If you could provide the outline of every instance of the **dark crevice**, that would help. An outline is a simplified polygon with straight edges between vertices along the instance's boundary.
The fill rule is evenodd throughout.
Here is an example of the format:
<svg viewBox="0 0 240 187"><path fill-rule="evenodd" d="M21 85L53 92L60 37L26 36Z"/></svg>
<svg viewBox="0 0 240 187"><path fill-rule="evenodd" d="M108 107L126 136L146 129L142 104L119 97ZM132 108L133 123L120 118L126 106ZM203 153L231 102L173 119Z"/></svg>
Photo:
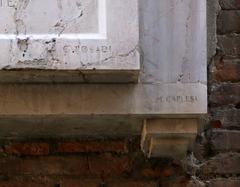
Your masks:
<svg viewBox="0 0 240 187"><path fill-rule="evenodd" d="M240 102L238 102L235 106L236 109L240 109Z"/></svg>

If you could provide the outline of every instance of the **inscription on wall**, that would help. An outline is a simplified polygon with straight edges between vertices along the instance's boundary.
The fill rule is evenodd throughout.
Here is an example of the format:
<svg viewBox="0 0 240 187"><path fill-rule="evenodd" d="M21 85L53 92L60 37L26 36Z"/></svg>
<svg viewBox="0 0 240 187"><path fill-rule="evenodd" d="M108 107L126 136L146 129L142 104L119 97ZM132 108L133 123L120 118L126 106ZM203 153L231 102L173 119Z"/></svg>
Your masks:
<svg viewBox="0 0 240 187"><path fill-rule="evenodd" d="M198 102L198 96L188 95L190 96L179 96L181 95L176 96L172 95L173 96L161 96L157 98L157 100L163 103L165 102L166 103L194 103Z"/></svg>
<svg viewBox="0 0 240 187"><path fill-rule="evenodd" d="M114 3L110 0L0 0L0 60L0 70L6 70L17 69L22 70L27 69L46 70L87 71L91 70L95 74L102 73L100 75L112 73L112 71L117 72L116 80L119 80L118 75L124 76L124 81L137 82L140 68L140 58L138 49L139 39L138 0L115 0ZM131 75L126 77L126 73ZM81 73L79 76L81 82ZM97 79L96 82L102 82ZM104 78L104 81L108 80Z"/></svg>
<svg viewBox="0 0 240 187"><path fill-rule="evenodd" d="M5 8L3 7L8 8L9 7L10 8L14 8L16 4L16 0L0 0L0 8Z"/></svg>

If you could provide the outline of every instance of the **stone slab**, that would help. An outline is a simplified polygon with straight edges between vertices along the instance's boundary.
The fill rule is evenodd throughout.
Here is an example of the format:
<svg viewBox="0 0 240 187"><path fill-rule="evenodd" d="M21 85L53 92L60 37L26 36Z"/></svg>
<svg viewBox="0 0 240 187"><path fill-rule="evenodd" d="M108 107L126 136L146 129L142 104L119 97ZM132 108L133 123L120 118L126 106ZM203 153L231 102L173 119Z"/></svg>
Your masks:
<svg viewBox="0 0 240 187"><path fill-rule="evenodd" d="M119 115L144 117L148 116L175 115L189 116L194 115L202 115L207 113L207 86L201 83L195 84L179 84L147 84L143 85L139 84L127 84L129 85L121 84L98 85L90 84L54 84L56 85L40 84L35 85L29 84L23 84L19 85L13 84L4 84L0 85L0 116L9 115L26 115L30 116L39 115L77 115L81 116L110 115Z"/></svg>
<svg viewBox="0 0 240 187"><path fill-rule="evenodd" d="M149 157L171 157L177 159L182 159L187 156L187 151L192 149L192 145L196 137L199 124L198 119L179 119L146 119L143 126L141 143L141 147L144 153Z"/></svg>
<svg viewBox="0 0 240 187"><path fill-rule="evenodd" d="M144 54L143 71L141 71L141 81L145 83L174 83L178 82L183 83L196 83L200 82L206 84L207 80L207 17L206 19L207 9L206 0L151 0L140 0L140 40L141 48Z"/></svg>
<svg viewBox="0 0 240 187"><path fill-rule="evenodd" d="M139 40L138 7L138 0L115 0L113 4L111 0L52 0L50 4L48 0L36 0L32 1L26 0L0 0L0 60L0 76L3 77L2 81L11 82L64 82L64 79L71 80L71 78L77 82L87 82L82 76L90 76L90 80L101 82L111 82L117 79L117 82L125 82L133 82L138 80L138 73L140 69L140 57L138 47ZM42 70L38 72L24 71L24 80L16 70ZM111 76L107 80L103 75L113 74L115 71L117 76ZM68 74L60 73L67 70ZM101 76L96 76L99 72ZM5 76L10 78L11 79L4 78ZM42 72L47 71L44 75ZM132 76L125 76L129 74Z"/></svg>

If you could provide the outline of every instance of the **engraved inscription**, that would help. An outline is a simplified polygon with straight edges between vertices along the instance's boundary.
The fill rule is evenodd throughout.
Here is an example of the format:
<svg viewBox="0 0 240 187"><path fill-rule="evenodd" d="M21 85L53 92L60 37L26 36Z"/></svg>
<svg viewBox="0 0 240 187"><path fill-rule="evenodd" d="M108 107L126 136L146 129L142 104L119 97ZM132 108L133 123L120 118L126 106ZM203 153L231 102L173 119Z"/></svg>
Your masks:
<svg viewBox="0 0 240 187"><path fill-rule="evenodd" d="M12 8L16 7L16 0L0 0L0 8Z"/></svg>
<svg viewBox="0 0 240 187"><path fill-rule="evenodd" d="M130 74L129 79L137 79L138 73L140 69L139 52L138 46L139 40L138 9L138 0L131 0L131 3L127 0L117 0L113 3L108 0L11 0L0 0L0 44L1 58L0 69L8 70L15 69L21 70L24 69L74 71L85 71L94 70L94 73L108 74L116 71L116 76L122 76L122 71L124 77L126 72Z"/></svg>
<svg viewBox="0 0 240 187"><path fill-rule="evenodd" d="M79 46L79 48L75 48L78 50L83 53L110 53L111 51L111 46L96 46L92 47L86 46Z"/></svg>
<svg viewBox="0 0 240 187"><path fill-rule="evenodd" d="M106 54L111 55L112 53L112 46L98 45L100 46L92 45L93 46L85 45L79 45L73 46L67 45L63 47L63 50L64 54L70 54L68 53L76 54L89 55Z"/></svg>
<svg viewBox="0 0 240 187"><path fill-rule="evenodd" d="M196 96L191 95L187 96L177 96L171 95L173 96L162 96L158 97L158 99L160 102L173 103L194 103L198 101L198 97Z"/></svg>

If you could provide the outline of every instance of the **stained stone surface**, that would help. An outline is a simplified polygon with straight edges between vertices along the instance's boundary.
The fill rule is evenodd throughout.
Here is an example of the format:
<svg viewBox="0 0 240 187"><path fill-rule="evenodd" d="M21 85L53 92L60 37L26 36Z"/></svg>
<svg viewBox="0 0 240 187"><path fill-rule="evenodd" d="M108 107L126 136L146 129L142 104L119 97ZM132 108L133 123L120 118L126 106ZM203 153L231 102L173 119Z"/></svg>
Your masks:
<svg viewBox="0 0 240 187"><path fill-rule="evenodd" d="M190 83L202 83L206 84L207 80L207 64L206 66L207 58L207 37L206 14L206 0L149 0L147 1L141 0L140 15L140 22L141 44L142 49L144 52L144 60L143 67L144 71L141 77L142 82L150 83L176 83L178 82L183 84Z"/></svg>
<svg viewBox="0 0 240 187"><path fill-rule="evenodd" d="M0 84L0 116L9 118L17 116L34 119L36 116L43 119L47 116L56 118L60 117L65 118L74 117L79 120L83 117L93 118L107 116L112 119L122 118L126 117L142 119L156 117L187 117L195 118L207 113L207 43L206 10L206 0L139 0L140 40L140 46L142 58L141 68L138 84L34 84L25 84L15 85ZM136 43L131 41L136 40L138 33L131 35L129 30L135 22L134 16L137 10L129 8L137 5L137 1L131 0L114 0L115 3L108 3L108 22L114 22L114 28L117 29L121 24L115 18L110 16L114 11L115 16L123 16L125 25L123 29L123 33L119 33L118 37L113 37L113 45L116 49L125 51L124 55L120 55L116 60L122 59L124 65L127 58L134 59L135 49ZM83 77L93 83L97 78L90 77ZM125 31L130 43L126 45L124 37ZM131 12L132 16L124 15L124 11ZM6 51L1 54L7 58L9 53ZM103 75L106 80L114 80L107 76ZM39 79L38 74L34 74L33 78ZM89 43L93 44L99 40L95 40ZM21 79L26 78L23 72ZM109 61L113 68L114 63ZM33 46L28 49L33 51ZM95 58L90 55L87 58ZM117 12L118 7L121 11ZM69 81L73 78L70 76ZM34 41L31 45L35 45ZM106 2L113 2L112 0ZM8 40L1 40L8 42Z"/></svg>
<svg viewBox="0 0 240 187"><path fill-rule="evenodd" d="M121 77L124 82L137 80L140 67L139 53L138 46L139 41L138 8L138 0L115 0L113 4L111 0L11 0L0 0L0 60L1 58L0 67L1 70L0 75L2 82L26 81L41 82L53 81L86 82L89 74L92 81L108 80L103 76L109 74L109 83L113 80L121 82ZM58 70L45 73L39 71L29 72L28 70ZM10 70L21 70L24 74L24 79L17 73ZM68 71L75 71L72 74ZM66 73L61 72L66 71Z"/></svg>

